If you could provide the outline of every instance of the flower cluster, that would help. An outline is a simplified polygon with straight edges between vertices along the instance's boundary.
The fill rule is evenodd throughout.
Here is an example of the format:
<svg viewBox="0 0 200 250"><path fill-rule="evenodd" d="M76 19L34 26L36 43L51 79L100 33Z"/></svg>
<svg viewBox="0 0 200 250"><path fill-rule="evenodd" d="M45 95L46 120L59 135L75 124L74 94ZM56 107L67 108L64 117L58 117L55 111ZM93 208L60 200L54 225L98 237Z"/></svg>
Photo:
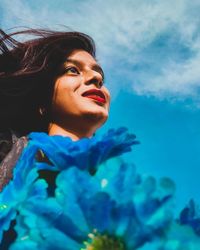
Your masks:
<svg viewBox="0 0 200 250"><path fill-rule="evenodd" d="M189 207L183 210L178 221L173 216L173 196L175 189L174 183L169 178L164 178L159 181L150 176L144 176L137 174L134 165L125 163L118 156L131 150L131 146L138 143L133 135L128 134L125 128L115 130L111 130L101 139L94 138L90 139L84 139L74 142L67 138L60 136L51 136L41 133L30 134L28 146L24 150L15 168L13 178L0 195L0 235L3 248L13 250L35 250L39 249L48 250L125 250L144 249L175 250L187 250L200 249L200 241L199 232L200 224L198 214L195 209L195 205L191 202ZM5 239L5 231L13 230L17 236L11 241ZM39 149L44 153L48 161L39 162L36 156ZM47 178L52 172L54 177L49 184Z"/></svg>

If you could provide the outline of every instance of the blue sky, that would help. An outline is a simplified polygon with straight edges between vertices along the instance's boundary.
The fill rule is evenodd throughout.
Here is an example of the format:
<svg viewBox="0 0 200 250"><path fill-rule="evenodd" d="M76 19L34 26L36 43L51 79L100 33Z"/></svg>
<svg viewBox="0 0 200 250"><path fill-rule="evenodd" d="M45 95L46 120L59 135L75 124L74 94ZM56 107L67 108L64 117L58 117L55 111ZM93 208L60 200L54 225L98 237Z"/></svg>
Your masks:
<svg viewBox="0 0 200 250"><path fill-rule="evenodd" d="M175 180L177 187L178 207L180 207L192 197L200 203L199 179L200 173L200 61L200 2L196 0L167 0L126 0L122 1L114 0L103 1L99 0L28 0L0 0L0 24L3 29L21 26L26 27L43 27L63 30L62 25L68 26L70 29L85 32L93 37L97 45L97 56L106 73L106 83L112 94L112 103L110 117L106 125L102 128L101 132L111 127L127 126L131 132L136 134L141 143L131 154L127 155L127 159L134 162L139 172L159 177L168 176Z"/></svg>

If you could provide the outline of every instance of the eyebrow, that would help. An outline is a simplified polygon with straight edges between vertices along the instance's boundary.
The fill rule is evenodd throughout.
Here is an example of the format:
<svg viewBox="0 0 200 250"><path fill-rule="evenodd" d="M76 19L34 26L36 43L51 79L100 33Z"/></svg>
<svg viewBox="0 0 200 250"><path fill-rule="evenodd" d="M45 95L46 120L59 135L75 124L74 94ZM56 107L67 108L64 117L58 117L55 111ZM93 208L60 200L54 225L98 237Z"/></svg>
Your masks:
<svg viewBox="0 0 200 250"><path fill-rule="evenodd" d="M99 64L92 64L91 68L93 68L91 69L101 74L103 80L104 82L105 77L104 72L102 68ZM80 61L72 59L67 59L65 63L69 63L69 62L74 64L75 65L79 66L77 67L82 67L83 65Z"/></svg>

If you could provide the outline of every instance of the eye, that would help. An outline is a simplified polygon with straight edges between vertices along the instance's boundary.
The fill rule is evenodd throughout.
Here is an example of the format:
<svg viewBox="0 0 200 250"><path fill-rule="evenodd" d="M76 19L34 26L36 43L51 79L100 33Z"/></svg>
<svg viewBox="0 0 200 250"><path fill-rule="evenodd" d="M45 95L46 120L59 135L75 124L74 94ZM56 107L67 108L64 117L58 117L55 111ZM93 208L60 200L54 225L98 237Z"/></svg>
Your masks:
<svg viewBox="0 0 200 250"><path fill-rule="evenodd" d="M65 69L65 73L78 74L79 74L79 72L77 68L73 66L70 66Z"/></svg>

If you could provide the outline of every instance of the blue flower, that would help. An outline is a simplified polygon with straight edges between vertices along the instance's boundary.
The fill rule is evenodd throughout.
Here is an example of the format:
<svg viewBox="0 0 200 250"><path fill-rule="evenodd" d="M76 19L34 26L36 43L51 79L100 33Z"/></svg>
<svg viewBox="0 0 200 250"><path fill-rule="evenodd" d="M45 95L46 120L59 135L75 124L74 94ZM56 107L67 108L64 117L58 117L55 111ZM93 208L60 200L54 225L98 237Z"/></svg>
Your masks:
<svg viewBox="0 0 200 250"><path fill-rule="evenodd" d="M76 142L71 141L71 139L60 136L49 136L43 133L32 133L29 137L29 142L27 146L24 150L14 170L13 178L0 195L0 242L1 242L4 231L8 230L11 224L11 221L17 218L17 213L23 214L28 214L31 212L26 208L30 206L31 202L36 203L40 200L43 202L48 197L47 190L48 185L44 179L38 179L39 175L38 170L43 169L50 169L51 171L67 169L73 166L82 169L87 169L94 173L98 167L98 164L107 160L108 158L122 154L124 152L130 151L131 145L139 143L135 140L135 136L128 134L126 128L122 128L117 130L111 130L101 139L97 138L89 139L83 139ZM44 163L39 163L36 161L36 157L38 150L42 150L46 155L53 165ZM17 221L18 233L22 227L18 226L21 222ZM33 221L30 216L28 220Z"/></svg>
<svg viewBox="0 0 200 250"><path fill-rule="evenodd" d="M180 214L179 223L182 225L190 225L194 230L196 234L200 236L200 211L198 207L193 200L190 200L189 204L182 210Z"/></svg>
<svg viewBox="0 0 200 250"><path fill-rule="evenodd" d="M67 167L75 166L81 169L86 170L90 170L91 172L95 172L99 165L110 158L120 155L123 153L131 151L131 146L140 143L136 139L135 135L131 134L128 134L127 129L122 127L116 130L110 129L102 138L96 137L91 138L93 139L85 138L74 142L69 138L61 136L49 136L44 133L31 133L29 136L30 144L35 146L42 150L52 164L58 169L65 169L67 165ZM42 164L40 168L45 168ZM50 168L52 169L52 165Z"/></svg>
<svg viewBox="0 0 200 250"><path fill-rule="evenodd" d="M12 220L16 217L19 207L23 206L23 204L28 198L32 199L40 197L45 197L47 192L44 192L43 186L47 187L47 186L44 180L39 180L38 182L34 182L38 176L38 172L36 168L34 168L35 156L37 149L34 147L24 150L23 156L18 163L16 168L14 169L13 178L7 186L3 190L0 195L0 242L2 238L3 231L8 229Z"/></svg>
<svg viewBox="0 0 200 250"><path fill-rule="evenodd" d="M181 225L175 221L173 222L172 222L168 230L167 234L164 239L160 248L157 249L162 250L195 250L200 249L200 237L197 236L199 235L196 235L193 229L193 228L188 225Z"/></svg>
<svg viewBox="0 0 200 250"><path fill-rule="evenodd" d="M65 250L92 249L135 249L163 235L172 219L172 211L171 197L174 191L174 185L169 179L163 179L158 185L153 177L143 177L136 175L134 166L111 161L107 166L102 166L97 171L96 175L92 176L87 172L81 171L75 167L60 172L56 180L57 187L55 192L55 196L47 198L46 202L40 199L31 201L27 207L23 207L23 212L17 217L20 224L20 228L18 228L18 238L15 244L11 248L12 250L21 249L36 249L40 246L41 249L61 249ZM32 219L28 219L29 215ZM52 238L56 239L53 242Z"/></svg>
<svg viewBox="0 0 200 250"><path fill-rule="evenodd" d="M126 128L117 130L111 130L101 139L96 138L84 139L74 142L68 138L60 136L51 136L41 133L30 133L30 141L25 149L16 166L13 174L13 178L0 195L0 235L2 239L3 232L11 227L11 221L15 219L15 230L17 234L16 240L5 246L11 250L97 250L131 250L135 249L146 250L154 249L165 250L192 250L200 249L199 224L199 216L193 202L190 203L190 207L183 210L178 221L173 218L173 196L175 189L174 183L169 178L164 178L159 181L150 176L144 176L137 174L133 165L124 163L121 159L116 157L125 152L130 151L131 145L138 144L134 136L127 133ZM41 170L47 174L55 173L56 177L53 183L47 183L47 179L41 177ZM37 157L38 150L42 151L51 163L38 162Z"/></svg>

